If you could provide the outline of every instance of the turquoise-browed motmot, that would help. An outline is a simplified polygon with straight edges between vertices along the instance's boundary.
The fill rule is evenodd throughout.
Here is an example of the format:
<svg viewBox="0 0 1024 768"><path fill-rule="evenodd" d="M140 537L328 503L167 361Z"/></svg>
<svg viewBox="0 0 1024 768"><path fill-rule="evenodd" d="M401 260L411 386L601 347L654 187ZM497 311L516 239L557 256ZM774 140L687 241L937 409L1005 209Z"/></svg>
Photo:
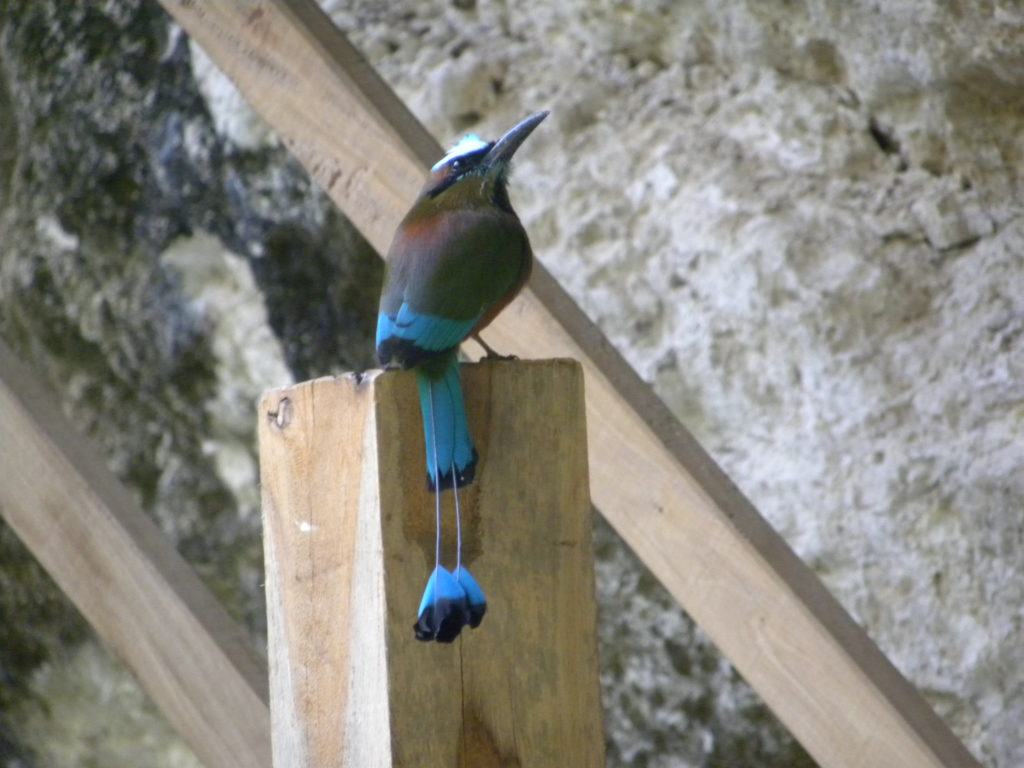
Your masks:
<svg viewBox="0 0 1024 768"><path fill-rule="evenodd" d="M468 336L475 336L491 356L492 352L478 335L523 287L531 272L532 254L526 232L510 204L507 187L511 157L548 113L540 112L523 120L495 142L485 142L474 134L467 135L433 166L421 194L398 227L390 248L379 311L376 339L377 356L383 365L415 369L424 426L428 488L436 493L437 527L435 566L424 593L415 627L417 639L452 642L465 625L478 626L486 609L485 595L461 562L461 527L459 519L458 488L473 482L478 456L469 431L459 376L458 347ZM455 492L458 550L454 572L440 565L440 493L451 487Z"/></svg>

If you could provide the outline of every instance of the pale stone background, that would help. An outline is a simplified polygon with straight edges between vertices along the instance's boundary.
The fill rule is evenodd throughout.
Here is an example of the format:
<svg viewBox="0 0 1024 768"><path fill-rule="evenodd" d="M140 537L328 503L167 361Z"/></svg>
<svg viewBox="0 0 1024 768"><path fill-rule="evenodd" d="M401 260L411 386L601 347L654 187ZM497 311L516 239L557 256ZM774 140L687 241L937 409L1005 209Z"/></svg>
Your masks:
<svg viewBox="0 0 1024 768"><path fill-rule="evenodd" d="M363 2L327 2L326 9L443 144L472 129L490 138L536 108L553 110L518 158L511 193L543 261L982 761L1000 768L1024 766L1024 454L1020 434L1024 418L1024 12L1017 2L755 2ZM0 334L49 376L75 421L103 445L111 464L240 618L262 633L252 404L260 390L298 378L367 365L379 265L223 79L153 4L111 3L97 8L24 0L0 18ZM664 767L813 764L604 525L596 528L610 764ZM0 757L7 766L194 765L123 672L63 605L5 529L0 532Z"/></svg>

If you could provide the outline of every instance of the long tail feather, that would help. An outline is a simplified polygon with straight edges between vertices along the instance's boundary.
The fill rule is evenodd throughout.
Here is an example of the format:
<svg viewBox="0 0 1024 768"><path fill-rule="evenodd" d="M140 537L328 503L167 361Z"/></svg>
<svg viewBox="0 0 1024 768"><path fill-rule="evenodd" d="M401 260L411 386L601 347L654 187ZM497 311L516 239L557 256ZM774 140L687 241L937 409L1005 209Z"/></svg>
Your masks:
<svg viewBox="0 0 1024 768"><path fill-rule="evenodd" d="M466 486L474 480L477 454L470 435L461 386L457 356L454 350L450 354L417 368L416 372L424 429L427 463L427 486L430 491L452 488L456 479L459 486Z"/></svg>
<svg viewBox="0 0 1024 768"><path fill-rule="evenodd" d="M458 487L473 481L477 456L470 437L461 388L457 358L454 352L434 365L416 370L427 453L428 488L435 493L436 535L434 568L423 593L414 629L417 640L450 643L457 639L463 626L478 627L486 611L486 599L478 584L462 563L462 531ZM441 490L454 488L456 525L456 570L454 575L440 564L441 524Z"/></svg>
<svg viewBox="0 0 1024 768"><path fill-rule="evenodd" d="M466 623L472 628L479 626L486 612L487 606L485 595L477 582L465 566L459 565L452 576L465 593L467 609Z"/></svg>
<svg viewBox="0 0 1024 768"><path fill-rule="evenodd" d="M486 611L486 599L482 590L476 580L462 564L462 535L461 512L459 500L458 486L456 483L454 490L457 547L456 552L456 567L453 573L455 579L465 591L467 604L467 622L471 628L476 628L481 622Z"/></svg>
<svg viewBox="0 0 1024 768"><path fill-rule="evenodd" d="M456 639L465 625L477 619L478 609L471 609L467 601L467 595L464 588L447 569L437 566L428 581L421 602L417 621L414 626L416 639L426 642L435 641L442 643L450 643Z"/></svg>

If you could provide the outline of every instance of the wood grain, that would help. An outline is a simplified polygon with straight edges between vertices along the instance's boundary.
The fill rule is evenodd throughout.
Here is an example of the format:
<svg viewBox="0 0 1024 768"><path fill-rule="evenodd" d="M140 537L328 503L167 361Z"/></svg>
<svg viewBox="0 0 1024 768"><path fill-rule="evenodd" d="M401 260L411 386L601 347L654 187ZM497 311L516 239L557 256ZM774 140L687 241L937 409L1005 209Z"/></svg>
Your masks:
<svg viewBox="0 0 1024 768"><path fill-rule="evenodd" d="M243 632L101 461L101 452L77 434L61 414L57 402L29 369L0 342L0 514L105 641L110 644L203 763L211 768L251 768L270 765L269 719L265 665Z"/></svg>
<svg viewBox="0 0 1024 768"><path fill-rule="evenodd" d="M825 766L969 766L977 764L958 740L727 477L539 264L527 290L484 334L493 347L525 357L572 357L582 362L586 379L592 494L596 505L656 576L711 637L819 763ZM198 3L163 0L165 6L234 82L379 252L385 253L395 227L420 188L425 170L442 151L313 2Z"/></svg>
<svg viewBox="0 0 1024 768"><path fill-rule="evenodd" d="M378 766L465 767L524 765L590 768L604 764L597 658L593 563L581 369L572 361L486 363L462 368L469 419L482 459L475 484L461 493L466 564L487 592L490 606L482 625L450 645L416 642L412 629L421 592L434 560L434 496L426 491L422 426L413 375L404 373L323 379L268 393L261 401L261 463L263 475L274 761L278 766ZM445 493L445 564L454 566L453 499Z"/></svg>

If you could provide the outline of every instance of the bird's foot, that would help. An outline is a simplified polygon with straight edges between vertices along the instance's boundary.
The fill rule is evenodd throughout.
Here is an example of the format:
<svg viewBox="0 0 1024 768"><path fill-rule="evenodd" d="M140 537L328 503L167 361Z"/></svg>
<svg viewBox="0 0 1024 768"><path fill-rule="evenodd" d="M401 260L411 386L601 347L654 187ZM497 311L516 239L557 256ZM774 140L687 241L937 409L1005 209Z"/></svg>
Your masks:
<svg viewBox="0 0 1024 768"><path fill-rule="evenodd" d="M473 334L472 337L485 351L485 356L481 359L492 360L515 360L520 359L515 355L502 355L497 352L484 341L481 336L477 334Z"/></svg>

